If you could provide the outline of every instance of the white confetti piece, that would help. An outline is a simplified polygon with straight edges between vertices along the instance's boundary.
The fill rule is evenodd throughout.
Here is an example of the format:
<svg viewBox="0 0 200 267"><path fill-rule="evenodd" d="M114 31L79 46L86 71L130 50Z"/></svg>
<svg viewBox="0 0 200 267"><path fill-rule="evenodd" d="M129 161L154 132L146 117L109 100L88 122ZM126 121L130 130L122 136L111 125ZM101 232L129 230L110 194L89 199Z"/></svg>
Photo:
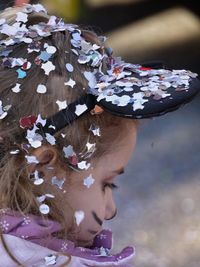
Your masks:
<svg viewBox="0 0 200 267"><path fill-rule="evenodd" d="M55 65L52 65L54 64L50 61L46 61L48 62L42 64L41 68L44 70L46 75L49 75L50 72L54 70L55 70Z"/></svg>
<svg viewBox="0 0 200 267"><path fill-rule="evenodd" d="M47 46L46 51L46 52L50 54L54 54L57 50L56 47L52 46Z"/></svg>
<svg viewBox="0 0 200 267"><path fill-rule="evenodd" d="M91 164L86 162L87 161L82 161L77 164L79 169L86 169L87 170L89 168Z"/></svg>
<svg viewBox="0 0 200 267"><path fill-rule="evenodd" d="M37 91L36 89L37 93L43 94L47 92L47 89L45 85L39 84L37 87Z"/></svg>
<svg viewBox="0 0 200 267"><path fill-rule="evenodd" d="M44 179L43 178L39 176L39 173L37 169L34 173L34 184L37 185L41 185L44 181Z"/></svg>
<svg viewBox="0 0 200 267"><path fill-rule="evenodd" d="M50 256L46 256L45 259L45 264L46 266L55 265L56 263L57 256L53 255L48 255Z"/></svg>
<svg viewBox="0 0 200 267"><path fill-rule="evenodd" d="M95 76L92 72L89 72L85 71L84 74L85 78L88 80L88 84L90 88L95 88L97 83Z"/></svg>
<svg viewBox="0 0 200 267"><path fill-rule="evenodd" d="M69 72L73 72L74 68L70 63L68 63L66 64L66 68Z"/></svg>
<svg viewBox="0 0 200 267"><path fill-rule="evenodd" d="M80 105L82 104L80 104L76 105L75 115L76 114L78 116L82 114L83 113L88 109L86 105L84 104Z"/></svg>
<svg viewBox="0 0 200 267"><path fill-rule="evenodd" d="M46 133L46 139L48 142L49 143L52 145L55 145L56 141L55 137L52 135L48 133Z"/></svg>
<svg viewBox="0 0 200 267"><path fill-rule="evenodd" d="M43 204L41 205L40 205L39 209L41 213L45 215L49 213L50 209L48 205L47 204Z"/></svg>
<svg viewBox="0 0 200 267"><path fill-rule="evenodd" d="M36 197L37 201L40 203L42 203L46 198L46 196L45 195L41 195L43 196Z"/></svg>
<svg viewBox="0 0 200 267"><path fill-rule="evenodd" d="M15 93L19 93L21 90L20 86L22 85L18 83L16 83L15 87L11 88L11 90Z"/></svg>
<svg viewBox="0 0 200 267"><path fill-rule="evenodd" d="M41 114L38 114L37 119L35 124L37 125L39 123L44 127L46 124L46 119L43 119L41 116Z"/></svg>
<svg viewBox="0 0 200 267"><path fill-rule="evenodd" d="M38 159L36 158L37 157L32 155L32 156L25 155L25 157L28 163L30 164L35 163L39 163Z"/></svg>
<svg viewBox="0 0 200 267"><path fill-rule="evenodd" d="M65 99L65 101L61 101L57 100L56 102L57 106L58 104L59 110L65 109L67 107L67 103Z"/></svg>
<svg viewBox="0 0 200 267"><path fill-rule="evenodd" d="M65 155L66 158L73 157L71 156L75 155L75 153L72 146L70 145L66 147L63 147L63 151Z"/></svg>
<svg viewBox="0 0 200 267"><path fill-rule="evenodd" d="M10 151L10 154L13 155L19 154L20 150L18 149Z"/></svg>
<svg viewBox="0 0 200 267"><path fill-rule="evenodd" d="M60 189L62 189L63 185L65 181L65 177L64 179L59 179L55 176L53 176L51 180L53 186L54 184L56 186Z"/></svg>
<svg viewBox="0 0 200 267"><path fill-rule="evenodd" d="M28 15L22 12L19 12L15 15L17 15L16 20L17 22L21 22L26 23L28 20Z"/></svg>
<svg viewBox="0 0 200 267"><path fill-rule="evenodd" d="M82 211L76 211L74 214L77 226L78 225L79 226L81 222L82 222L85 216L84 212Z"/></svg>
<svg viewBox="0 0 200 267"><path fill-rule="evenodd" d="M94 183L95 179L91 176L93 175L91 174L86 178L85 178L83 183L87 188L91 188L89 187Z"/></svg>
<svg viewBox="0 0 200 267"><path fill-rule="evenodd" d="M95 136L100 136L100 128L98 126L92 125L91 125L89 129L91 131L92 131Z"/></svg>
<svg viewBox="0 0 200 267"><path fill-rule="evenodd" d="M41 146L42 144L43 143L39 140L29 140L29 142L33 148L37 148Z"/></svg>
<svg viewBox="0 0 200 267"><path fill-rule="evenodd" d="M66 85L68 85L73 88L76 83L73 79L70 78L69 81L64 83Z"/></svg>

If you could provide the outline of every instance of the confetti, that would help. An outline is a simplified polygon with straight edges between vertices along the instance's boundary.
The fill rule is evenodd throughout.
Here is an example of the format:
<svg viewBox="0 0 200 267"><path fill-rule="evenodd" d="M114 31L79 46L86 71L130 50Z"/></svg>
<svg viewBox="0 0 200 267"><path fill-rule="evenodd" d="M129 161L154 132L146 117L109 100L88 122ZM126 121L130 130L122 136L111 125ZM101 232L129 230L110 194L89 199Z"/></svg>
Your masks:
<svg viewBox="0 0 200 267"><path fill-rule="evenodd" d="M73 66L69 63L66 64L66 68L69 72L73 72L74 69Z"/></svg>
<svg viewBox="0 0 200 267"><path fill-rule="evenodd" d="M25 78L27 74L26 73L26 72L20 69L17 69L16 71L18 74L18 79L21 79Z"/></svg>
<svg viewBox="0 0 200 267"><path fill-rule="evenodd" d="M47 45L46 48L46 52L50 54L54 54L57 50L56 47Z"/></svg>
<svg viewBox="0 0 200 267"><path fill-rule="evenodd" d="M91 125L89 129L91 131L92 131L95 136L100 136L100 128L98 126L92 125Z"/></svg>
<svg viewBox="0 0 200 267"><path fill-rule="evenodd" d="M29 116L20 118L19 123L21 128L24 129L31 128L33 126L37 119L37 117L33 115L31 115Z"/></svg>
<svg viewBox="0 0 200 267"><path fill-rule="evenodd" d="M73 88L76 83L73 79L70 78L69 81L64 83L66 85L68 85Z"/></svg>
<svg viewBox="0 0 200 267"><path fill-rule="evenodd" d="M52 145L55 145L56 144L56 140L54 136L48 133L45 134L46 138L46 139L48 142L49 143Z"/></svg>
<svg viewBox="0 0 200 267"><path fill-rule="evenodd" d="M72 146L70 145L66 147L63 147L63 150L65 158L68 158L73 156L74 154L75 156L75 153Z"/></svg>
<svg viewBox="0 0 200 267"><path fill-rule="evenodd" d="M59 179L55 176L53 176L51 180L52 184L52 185L56 185L59 189L62 189L63 185L65 181L65 179Z"/></svg>
<svg viewBox="0 0 200 267"><path fill-rule="evenodd" d="M46 204L41 204L39 208L40 212L45 215L49 213L50 211L50 209L48 205Z"/></svg>
<svg viewBox="0 0 200 267"><path fill-rule="evenodd" d="M21 90L20 86L22 85L18 83L16 83L15 87L11 88L11 90L15 93L19 93Z"/></svg>
<svg viewBox="0 0 200 267"><path fill-rule="evenodd" d="M38 158L37 160L36 156L31 156L25 155L25 157L28 163L30 164L35 163L39 163Z"/></svg>
<svg viewBox="0 0 200 267"><path fill-rule="evenodd" d="M46 124L46 119L43 119L41 116L41 114L38 114L37 119L35 123L37 124L35 125L40 124L44 127Z"/></svg>
<svg viewBox="0 0 200 267"><path fill-rule="evenodd" d="M44 179L43 178L39 176L39 173L37 169L34 173L34 184L37 185L41 185L44 181Z"/></svg>
<svg viewBox="0 0 200 267"><path fill-rule="evenodd" d="M90 188L92 184L93 184L95 180L92 176L92 174L90 174L86 179L85 177L83 184L88 188Z"/></svg>
<svg viewBox="0 0 200 267"><path fill-rule="evenodd" d="M90 165L91 164L86 162L86 161L82 161L77 164L79 169L87 169L85 170L89 169Z"/></svg>
<svg viewBox="0 0 200 267"><path fill-rule="evenodd" d="M28 20L28 15L22 12L18 12L17 15L16 20L17 22L21 22L26 23Z"/></svg>
<svg viewBox="0 0 200 267"><path fill-rule="evenodd" d="M55 65L51 64L53 63L49 61L45 63L43 63L41 68L44 70L46 75L49 75L50 72L54 70L55 70Z"/></svg>
<svg viewBox="0 0 200 267"><path fill-rule="evenodd" d="M82 222L85 216L84 212L82 211L76 211L74 214L77 226L78 225L79 226L81 222Z"/></svg>
<svg viewBox="0 0 200 267"><path fill-rule="evenodd" d="M57 256L53 255L49 255L45 257L45 264L46 266L55 265L56 263Z"/></svg>
<svg viewBox="0 0 200 267"><path fill-rule="evenodd" d="M79 116L83 113L88 109L86 105L84 104L80 105L82 104L80 104L76 105L76 107L75 113L78 117Z"/></svg>
<svg viewBox="0 0 200 267"><path fill-rule="evenodd" d="M65 109L67 106L67 101L65 100L66 101L61 101L57 100L56 102L57 106L58 104L59 110Z"/></svg>
<svg viewBox="0 0 200 267"><path fill-rule="evenodd" d="M20 153L20 151L21 150L18 149L10 151L10 153L11 155L15 155Z"/></svg>
<svg viewBox="0 0 200 267"><path fill-rule="evenodd" d="M44 94L47 92L47 89L45 85L39 84L37 87L37 91L36 89L37 93Z"/></svg>

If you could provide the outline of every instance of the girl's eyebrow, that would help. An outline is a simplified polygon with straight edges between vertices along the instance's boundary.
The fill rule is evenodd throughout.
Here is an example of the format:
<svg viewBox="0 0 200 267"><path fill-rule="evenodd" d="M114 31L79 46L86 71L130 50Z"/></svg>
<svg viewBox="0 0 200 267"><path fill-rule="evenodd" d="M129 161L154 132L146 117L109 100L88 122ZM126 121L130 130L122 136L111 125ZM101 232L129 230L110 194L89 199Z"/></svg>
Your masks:
<svg viewBox="0 0 200 267"><path fill-rule="evenodd" d="M123 174L125 171L124 167L123 167L119 169L114 171L113 172L119 175Z"/></svg>

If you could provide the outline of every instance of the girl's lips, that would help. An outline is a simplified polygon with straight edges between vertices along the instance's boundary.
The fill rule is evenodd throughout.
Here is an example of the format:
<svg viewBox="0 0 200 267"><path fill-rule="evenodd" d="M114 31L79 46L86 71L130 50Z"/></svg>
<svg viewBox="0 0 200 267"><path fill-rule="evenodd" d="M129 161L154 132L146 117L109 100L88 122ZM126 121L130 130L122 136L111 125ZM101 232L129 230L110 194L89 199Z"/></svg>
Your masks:
<svg viewBox="0 0 200 267"><path fill-rule="evenodd" d="M98 234L100 232L98 231L88 230L88 232L94 235Z"/></svg>

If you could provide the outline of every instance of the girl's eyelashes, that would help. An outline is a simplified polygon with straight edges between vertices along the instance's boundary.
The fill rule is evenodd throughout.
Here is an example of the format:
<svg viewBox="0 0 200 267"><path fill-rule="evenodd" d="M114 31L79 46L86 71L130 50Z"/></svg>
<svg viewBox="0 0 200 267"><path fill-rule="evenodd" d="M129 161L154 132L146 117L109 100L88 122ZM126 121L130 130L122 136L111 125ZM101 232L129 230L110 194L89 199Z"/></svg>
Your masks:
<svg viewBox="0 0 200 267"><path fill-rule="evenodd" d="M113 183L104 183L103 186L103 191L105 191L105 188L108 187L112 189L113 190L117 189L120 187Z"/></svg>

